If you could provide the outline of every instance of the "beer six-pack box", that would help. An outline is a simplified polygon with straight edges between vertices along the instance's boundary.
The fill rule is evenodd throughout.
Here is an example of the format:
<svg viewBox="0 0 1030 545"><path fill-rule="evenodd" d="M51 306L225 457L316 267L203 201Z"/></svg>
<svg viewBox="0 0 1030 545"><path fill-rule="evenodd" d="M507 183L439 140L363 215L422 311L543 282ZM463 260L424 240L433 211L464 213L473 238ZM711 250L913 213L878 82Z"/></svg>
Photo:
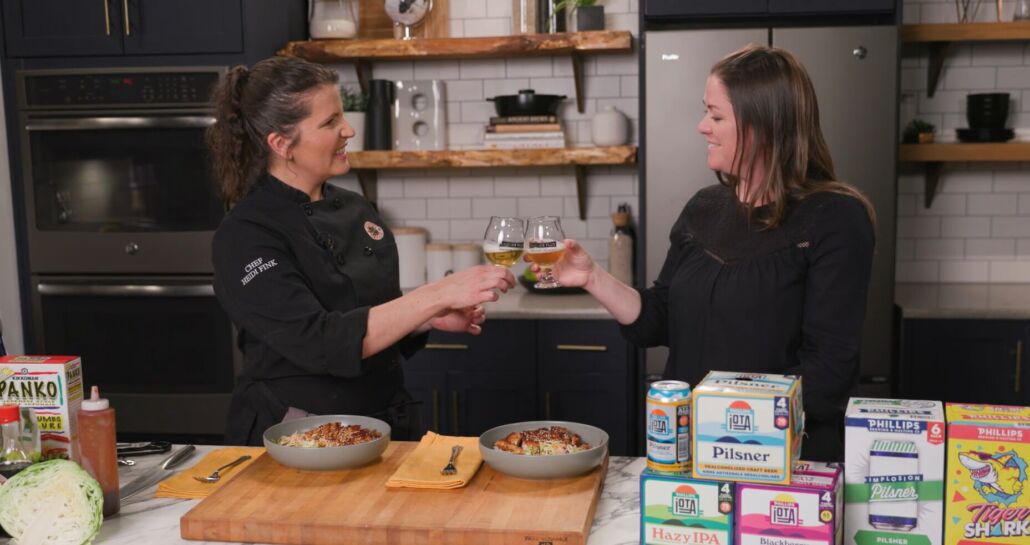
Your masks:
<svg viewBox="0 0 1030 545"><path fill-rule="evenodd" d="M695 478L764 483L788 483L800 451L803 420L801 401L801 378L789 375L757 374L711 371L693 391L692 427L694 431L692 473Z"/></svg>
<svg viewBox="0 0 1030 545"><path fill-rule="evenodd" d="M60 458L78 460L77 414L83 399L81 360L76 356L1 356L0 361L0 404L12 404L32 408L40 435L41 458L46 459Z"/></svg>
<svg viewBox="0 0 1030 545"><path fill-rule="evenodd" d="M641 474L640 481L641 545L733 545L734 483L696 480L684 474L658 472L646 468Z"/></svg>
<svg viewBox="0 0 1030 545"><path fill-rule="evenodd" d="M948 403L946 409L948 431L947 448L948 478L946 482L944 540L945 545L1030 545L1030 493L1028 475L1030 460L1030 407L980 405Z"/></svg>
<svg viewBox="0 0 1030 545"><path fill-rule="evenodd" d="M842 471L840 467L825 464L811 463L815 466L795 467L790 484L780 485L744 483L737 486L736 523L735 541L736 545L840 545L842 536Z"/></svg>
<svg viewBox="0 0 1030 545"><path fill-rule="evenodd" d="M846 410L845 495L845 545L941 545L943 520L944 464L945 427L942 403L935 401L852 398Z"/></svg>

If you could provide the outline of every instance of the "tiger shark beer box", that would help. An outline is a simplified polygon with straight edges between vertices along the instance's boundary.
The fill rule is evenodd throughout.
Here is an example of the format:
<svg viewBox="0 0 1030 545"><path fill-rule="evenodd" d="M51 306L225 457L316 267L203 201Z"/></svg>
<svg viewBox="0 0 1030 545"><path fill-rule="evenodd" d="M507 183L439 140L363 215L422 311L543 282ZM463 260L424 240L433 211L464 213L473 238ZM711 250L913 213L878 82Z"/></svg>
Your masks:
<svg viewBox="0 0 1030 545"><path fill-rule="evenodd" d="M763 483L789 483L792 470L800 454L803 417L801 398L801 378L792 375L754 374L711 371L693 391L692 427L694 431L692 475L696 478Z"/></svg>
<svg viewBox="0 0 1030 545"><path fill-rule="evenodd" d="M936 401L852 398L846 411L845 496L845 545L940 545L942 541L944 476L944 411L941 403Z"/></svg>
<svg viewBox="0 0 1030 545"><path fill-rule="evenodd" d="M729 482L705 481L693 479L687 475L661 472L645 469L640 476L641 522L640 543L644 545L733 545L734 484Z"/></svg>
<svg viewBox="0 0 1030 545"><path fill-rule="evenodd" d="M842 513L843 503L841 495L843 477L841 468L813 462L800 470L795 468L789 485L776 485L745 483L737 486L735 545L840 545L842 536Z"/></svg>
<svg viewBox="0 0 1030 545"><path fill-rule="evenodd" d="M946 406L948 432L944 538L945 545L1030 545L1030 480L1027 473L1030 460L1030 407L952 404Z"/></svg>
<svg viewBox="0 0 1030 545"><path fill-rule="evenodd" d="M13 404L32 408L35 415L40 435L41 457L45 459L62 458L78 461L77 413L83 399L81 360L76 356L1 356L0 361L0 404Z"/></svg>

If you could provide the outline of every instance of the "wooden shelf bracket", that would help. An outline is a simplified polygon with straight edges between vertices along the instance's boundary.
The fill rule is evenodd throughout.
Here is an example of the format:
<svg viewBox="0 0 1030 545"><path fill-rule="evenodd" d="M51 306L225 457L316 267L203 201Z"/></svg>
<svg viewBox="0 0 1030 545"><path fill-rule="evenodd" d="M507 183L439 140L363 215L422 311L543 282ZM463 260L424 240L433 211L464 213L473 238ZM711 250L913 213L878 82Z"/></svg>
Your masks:
<svg viewBox="0 0 1030 545"><path fill-rule="evenodd" d="M929 65L927 75L927 97L933 97L941 76L946 58L952 42L929 42Z"/></svg>
<svg viewBox="0 0 1030 545"><path fill-rule="evenodd" d="M354 65L360 88L362 93L366 95L369 93L369 88L372 77L372 67L371 62L367 59L355 59Z"/></svg>
<svg viewBox="0 0 1030 545"><path fill-rule="evenodd" d="M575 167L575 174L577 194L579 214L581 220L586 221L587 217L587 201L586 178L586 166L576 164Z"/></svg>
<svg viewBox="0 0 1030 545"><path fill-rule="evenodd" d="M925 175L924 186L924 208L930 209L939 185L940 175L943 167L943 163L938 161L933 161L924 163L924 171Z"/></svg>
<svg viewBox="0 0 1030 545"><path fill-rule="evenodd" d="M577 109L580 114L585 113L585 102L583 84L583 57L578 51L572 51L571 58L575 88Z"/></svg>
<svg viewBox="0 0 1030 545"><path fill-rule="evenodd" d="M357 176L363 196L378 209L377 199L378 195L377 189L378 171L373 169L354 169Z"/></svg>

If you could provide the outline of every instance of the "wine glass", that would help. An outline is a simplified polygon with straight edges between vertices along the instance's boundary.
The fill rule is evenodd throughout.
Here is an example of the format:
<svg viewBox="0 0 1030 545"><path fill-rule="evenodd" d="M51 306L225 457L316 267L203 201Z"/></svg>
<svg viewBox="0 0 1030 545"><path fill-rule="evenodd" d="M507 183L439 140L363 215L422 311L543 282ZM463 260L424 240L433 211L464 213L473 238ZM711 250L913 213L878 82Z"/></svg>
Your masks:
<svg viewBox="0 0 1030 545"><path fill-rule="evenodd" d="M487 260L497 266L510 267L517 263L523 252L525 244L525 222L519 218L494 216L492 217L484 235L483 244L483 251Z"/></svg>
<svg viewBox="0 0 1030 545"><path fill-rule="evenodd" d="M565 251L564 242L565 236L558 217L550 216L532 218L529 222L526 238L527 242L526 254L528 260L540 266L541 272L540 281L533 286L539 289L546 289L560 287L559 283L553 277L552 268L562 257Z"/></svg>

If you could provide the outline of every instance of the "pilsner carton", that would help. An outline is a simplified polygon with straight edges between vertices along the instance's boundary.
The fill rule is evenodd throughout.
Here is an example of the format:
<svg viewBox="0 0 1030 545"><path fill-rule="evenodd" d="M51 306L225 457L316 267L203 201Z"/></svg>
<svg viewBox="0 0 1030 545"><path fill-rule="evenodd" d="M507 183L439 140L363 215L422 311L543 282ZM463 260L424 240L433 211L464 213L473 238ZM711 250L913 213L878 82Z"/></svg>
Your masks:
<svg viewBox="0 0 1030 545"><path fill-rule="evenodd" d="M846 545L941 545L944 463L944 410L939 401L851 398L846 413L845 501Z"/></svg>
<svg viewBox="0 0 1030 545"><path fill-rule="evenodd" d="M754 374L711 371L693 391L692 426L695 434L693 444L693 476L697 478L766 483L789 483L791 473L800 452L803 417L801 406L801 378L788 375Z"/></svg>
<svg viewBox="0 0 1030 545"><path fill-rule="evenodd" d="M842 469L838 466L819 464L807 468L818 472L809 473L794 471L789 485L741 484L737 486L736 545L840 545L842 537Z"/></svg>
<svg viewBox="0 0 1030 545"><path fill-rule="evenodd" d="M0 360L0 404L13 404L32 408L40 435L41 458L45 459L60 458L78 460L77 416L83 397L81 358L74 356L2 356Z"/></svg>
<svg viewBox="0 0 1030 545"><path fill-rule="evenodd" d="M1030 407L951 404L946 406L948 427L947 460L949 477L946 484L944 541L946 545L1025 545L1030 543L1030 487L1027 468L1030 463Z"/></svg>
<svg viewBox="0 0 1030 545"><path fill-rule="evenodd" d="M646 545L732 545L734 501L734 483L696 480L684 474L660 473L646 468L640 477L641 521L640 543Z"/></svg>

